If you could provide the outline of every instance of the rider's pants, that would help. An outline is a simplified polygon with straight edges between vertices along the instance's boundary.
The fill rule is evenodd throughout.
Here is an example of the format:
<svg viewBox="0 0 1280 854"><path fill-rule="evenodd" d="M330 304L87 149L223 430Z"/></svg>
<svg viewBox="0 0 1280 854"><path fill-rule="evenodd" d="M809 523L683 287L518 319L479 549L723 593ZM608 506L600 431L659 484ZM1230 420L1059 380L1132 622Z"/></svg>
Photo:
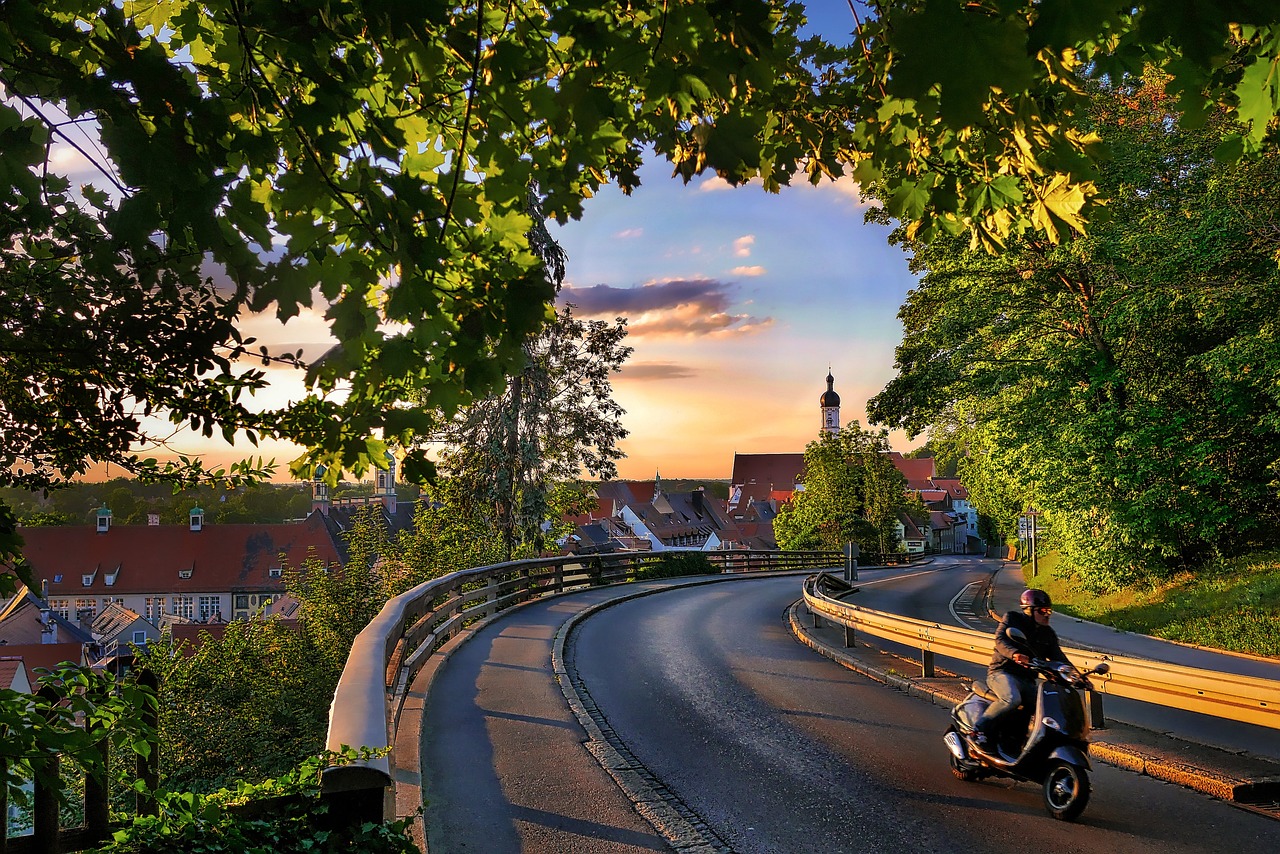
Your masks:
<svg viewBox="0 0 1280 854"><path fill-rule="evenodd" d="M1021 679L1002 670L993 670L988 673L986 685L999 698L990 704L976 723L976 729L993 736L998 732L999 720L1024 702L1030 703L1035 701L1035 679Z"/></svg>

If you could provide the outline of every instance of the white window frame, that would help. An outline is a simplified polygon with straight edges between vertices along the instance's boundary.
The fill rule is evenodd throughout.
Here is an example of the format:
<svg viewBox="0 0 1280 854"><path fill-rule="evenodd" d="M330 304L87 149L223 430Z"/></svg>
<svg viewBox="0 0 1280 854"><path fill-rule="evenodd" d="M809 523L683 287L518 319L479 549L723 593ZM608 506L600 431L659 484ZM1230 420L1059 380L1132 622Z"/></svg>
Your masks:
<svg viewBox="0 0 1280 854"><path fill-rule="evenodd" d="M198 618L202 621L206 622L216 614L221 614L221 596L200 596L198 599Z"/></svg>

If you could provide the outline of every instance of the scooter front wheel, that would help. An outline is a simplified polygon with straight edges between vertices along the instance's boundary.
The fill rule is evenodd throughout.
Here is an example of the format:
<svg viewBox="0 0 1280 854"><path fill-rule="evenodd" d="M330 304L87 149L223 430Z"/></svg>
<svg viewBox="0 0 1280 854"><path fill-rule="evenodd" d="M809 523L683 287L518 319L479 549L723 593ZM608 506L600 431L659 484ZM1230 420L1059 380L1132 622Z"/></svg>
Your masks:
<svg viewBox="0 0 1280 854"><path fill-rule="evenodd" d="M1084 768L1066 762L1058 761L1051 765L1045 777L1043 790L1045 804L1048 811L1055 819L1066 821L1074 820L1084 811L1090 796L1090 783L1088 773Z"/></svg>

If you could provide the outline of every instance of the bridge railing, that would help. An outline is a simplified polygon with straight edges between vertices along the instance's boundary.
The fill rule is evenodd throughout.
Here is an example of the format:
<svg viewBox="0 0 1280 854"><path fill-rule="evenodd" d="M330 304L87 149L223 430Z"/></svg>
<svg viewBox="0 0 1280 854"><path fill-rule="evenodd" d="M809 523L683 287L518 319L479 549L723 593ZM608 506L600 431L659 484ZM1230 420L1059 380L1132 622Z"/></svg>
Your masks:
<svg viewBox="0 0 1280 854"><path fill-rule="evenodd" d="M391 753L409 685L436 650L475 621L537 598L577 588L633 581L672 556L699 554L706 558L717 573L822 569L842 565L842 555L831 551L668 551L569 556L516 561L462 570L424 583L390 600L355 640L336 690L331 708L327 748L336 752L348 747L369 751L369 757L328 769L321 778L325 796L341 806L341 813L349 822L382 821L395 816L395 766Z"/></svg>
<svg viewBox="0 0 1280 854"><path fill-rule="evenodd" d="M1132 699L1280 730L1280 681L1225 673L1064 646L1064 651L1075 665L1087 670L1104 660L1111 666L1107 675L1089 677L1099 694ZM886 613L863 607L835 598L837 591L847 591L849 586L823 573L808 577L803 584L803 597L810 614L846 627L846 643L852 645L852 632L861 631L920 651L926 668L931 668L933 654L985 665L991 660L995 635Z"/></svg>

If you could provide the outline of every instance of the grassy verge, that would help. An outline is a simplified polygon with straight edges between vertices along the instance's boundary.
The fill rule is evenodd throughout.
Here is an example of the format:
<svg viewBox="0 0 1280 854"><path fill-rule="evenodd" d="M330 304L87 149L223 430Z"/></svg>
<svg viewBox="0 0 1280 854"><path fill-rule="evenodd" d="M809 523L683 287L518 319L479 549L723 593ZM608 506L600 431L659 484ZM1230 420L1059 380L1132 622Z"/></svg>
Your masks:
<svg viewBox="0 0 1280 854"><path fill-rule="evenodd" d="M1125 630L1192 644L1268 656L1280 656L1280 552L1265 552L1234 559L1177 577L1157 587L1095 593L1081 589L1069 578L1058 572L1056 555L1049 554L1038 559L1038 573L1033 579L1030 565L1023 565L1027 583L1044 589L1050 594L1058 611Z"/></svg>

